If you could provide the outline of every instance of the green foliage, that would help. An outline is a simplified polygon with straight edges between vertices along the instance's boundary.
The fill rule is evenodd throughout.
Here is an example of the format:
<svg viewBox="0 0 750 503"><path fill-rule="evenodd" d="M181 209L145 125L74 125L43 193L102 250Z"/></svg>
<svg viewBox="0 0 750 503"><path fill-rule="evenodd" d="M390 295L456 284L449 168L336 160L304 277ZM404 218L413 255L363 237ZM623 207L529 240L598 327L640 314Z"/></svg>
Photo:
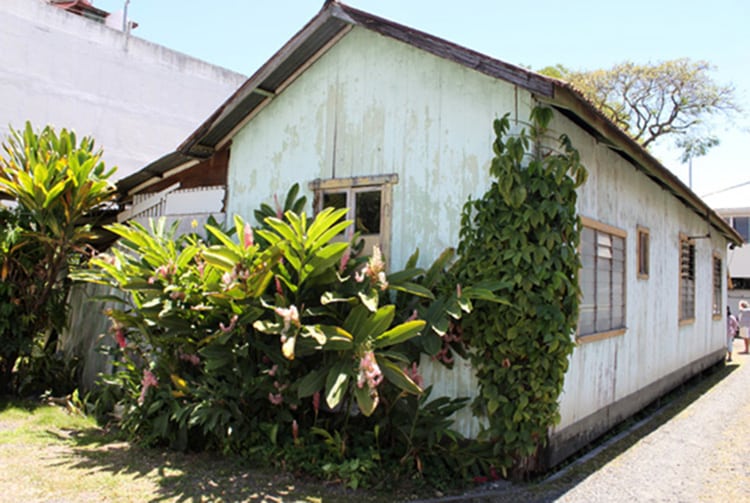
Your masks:
<svg viewBox="0 0 750 503"><path fill-rule="evenodd" d="M455 268L456 278L466 285L491 280L497 283L497 295L511 301L507 304L476 301L472 314L463 320L463 334L480 383L480 393L473 405L475 414L485 417L488 423L480 438L491 444L497 468L523 470L532 466L539 447L545 443L548 428L560 420L557 401L574 344L573 335L577 321L579 288L577 279L580 266L577 250L580 224L576 211L576 190L585 180L586 174L576 151L565 136L559 138L559 151L550 148L544 135L553 113L548 108L536 108L532 113L530 131L523 130L516 137L509 137L509 116L495 121L496 140L493 146L495 155L489 171L495 180L481 199L471 200L464 206L459 253L461 257Z"/></svg>
<svg viewBox="0 0 750 503"><path fill-rule="evenodd" d="M87 137L78 142L75 134L64 129L58 134L49 126L37 134L28 122L23 131L12 130L3 147L5 154L0 158L0 197L16 202L12 208L0 208L0 358L0 394L14 392L13 372L19 357L29 358L40 337L47 344L65 322L65 302L68 285L66 278L69 267L78 263L85 245L94 237L92 215L114 196L114 187L108 180L114 170L106 171L100 152L95 149L93 140ZM24 365L18 368L29 370L42 367L35 365ZM16 384L29 376L16 376Z"/></svg>
<svg viewBox="0 0 750 503"><path fill-rule="evenodd" d="M205 235L177 236L160 221L147 228L135 223L108 226L121 240L116 248L91 260L91 268L76 277L115 286L129 293L130 298L109 312L118 346L111 348L118 372L105 378L98 400L100 417L113 414L131 438L181 449L212 449L235 452L264 463L277 459L287 468L299 468L327 479L340 480L353 487L376 482L385 464L393 473L415 469L409 461L450 463L438 454L457 449L459 437L449 432L447 416L458 408L453 401L427 405L418 370L419 352L413 342L425 331L428 322L413 313L413 296L428 304L437 298L428 287L419 284L426 272L417 268L386 275L384 259L376 247L372 256L354 257L351 244L339 241L342 231L352 223L344 218L346 210L324 209L313 219L292 210L301 206L294 187L284 202L289 209L280 215L267 207L255 214L264 222L254 229L237 216L230 231L208 224ZM407 418L407 411L418 416L407 433L393 417ZM438 309L431 309L435 320L446 315ZM430 428L421 430L426 418L432 418Z"/></svg>

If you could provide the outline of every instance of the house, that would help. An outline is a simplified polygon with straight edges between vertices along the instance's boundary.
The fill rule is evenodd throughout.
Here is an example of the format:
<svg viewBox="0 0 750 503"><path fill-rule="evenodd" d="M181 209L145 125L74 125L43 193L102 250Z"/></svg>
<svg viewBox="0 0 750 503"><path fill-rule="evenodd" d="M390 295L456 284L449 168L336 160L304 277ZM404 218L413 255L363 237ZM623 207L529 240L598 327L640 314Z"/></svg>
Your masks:
<svg viewBox="0 0 750 503"><path fill-rule="evenodd" d="M561 422L550 430L545 462L552 466L666 392L705 369L723 361L725 353L724 309L727 284L725 277L727 244L741 244L740 236L663 165L609 121L569 85L330 0L323 9L202 124L175 151L119 182L123 204L132 204L133 198L177 184L227 185L223 211L247 217L273 194L283 195L294 182L301 182L316 209L325 204L344 206L368 229L367 238L380 242L392 268L399 269L418 246L423 266L428 264L443 250L458 243L461 208L469 196L481 196L490 184L488 169L492 156L493 120L509 112L519 128L536 104L550 105L556 112L551 129L569 135L589 172L589 180L579 191L578 209L583 221L581 288L583 295L577 341L560 399ZM452 373L435 366L423 373L436 392L451 396L474 396L477 386L469 364L463 361ZM478 424L467 414L456 418L456 426L469 436L477 433Z"/></svg>
<svg viewBox="0 0 750 503"><path fill-rule="evenodd" d="M5 138L9 124L16 129L22 128L28 119L36 129L49 124L58 129L72 129L80 136L92 136L104 152L104 161L108 167L119 167L115 177L122 177L141 169L149 162L171 150L207 115L246 80L245 76L185 55L131 35L130 31L135 25L94 6L87 0L3 0L0 4L0 51L2 58L0 69L0 136ZM83 382L90 385L108 362L98 354L99 334L107 333L108 323L104 316L91 316L98 309L86 300L93 296L108 293L89 285L73 288L69 328L61 337L60 348L67 353L86 357L82 368Z"/></svg>
<svg viewBox="0 0 750 503"><path fill-rule="evenodd" d="M3 0L0 4L0 51L3 63L0 68L0 136L5 138L8 124L19 130L28 119L36 129L48 125L75 130L79 136L92 136L104 151L104 160L108 167L118 166L117 177L125 176L142 168L154 159L170 151L205 117L244 82L245 76L185 55L133 36L129 30L136 25L129 21L124 32L122 15L98 9L87 0Z"/></svg>

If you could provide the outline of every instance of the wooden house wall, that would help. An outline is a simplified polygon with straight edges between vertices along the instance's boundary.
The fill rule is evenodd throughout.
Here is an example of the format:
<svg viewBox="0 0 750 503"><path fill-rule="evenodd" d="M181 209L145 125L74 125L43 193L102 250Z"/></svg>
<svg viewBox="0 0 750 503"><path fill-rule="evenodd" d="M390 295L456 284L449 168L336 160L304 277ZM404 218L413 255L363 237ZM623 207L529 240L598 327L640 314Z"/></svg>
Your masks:
<svg viewBox="0 0 750 503"><path fill-rule="evenodd" d="M392 249L385 252L392 268L400 269L416 248L420 249L420 265L428 265L445 248L457 245L461 208L469 196L480 197L489 185L488 169L492 156L492 120L509 112L513 119L527 120L533 101L529 92L356 26L236 134L229 163L227 213L250 217L261 202L270 202L274 192L280 196L296 181L307 191L307 182L321 178L398 174L398 183L394 186L391 231ZM708 231L706 222L616 154L560 115L552 128L570 135L591 175L580 193L580 214L627 231L627 330L625 335L578 345L572 357L561 401L562 423L550 433L559 440L582 438L576 424L585 425L586 431L597 431L623 411L634 412L633 405L651 397L702 365L714 362L723 345L722 322L711 318L711 257L714 252L722 253L726 243L721 237L697 240L696 321L684 326L677 321L679 234L702 235ZM457 372L447 372L425 361L422 370L437 395L473 396L478 388L469 364L460 361ZM635 244L636 224L650 228L652 269L649 280L637 280L635 273ZM457 418L456 427L469 436L477 433L479 425L467 412ZM607 408L619 403L631 404L613 411Z"/></svg>

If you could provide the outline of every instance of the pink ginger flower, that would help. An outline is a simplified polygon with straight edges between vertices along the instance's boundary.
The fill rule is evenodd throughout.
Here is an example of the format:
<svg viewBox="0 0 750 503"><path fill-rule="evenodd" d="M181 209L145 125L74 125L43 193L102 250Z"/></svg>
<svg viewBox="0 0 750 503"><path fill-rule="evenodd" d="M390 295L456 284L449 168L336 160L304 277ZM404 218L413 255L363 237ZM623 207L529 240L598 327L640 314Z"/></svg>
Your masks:
<svg viewBox="0 0 750 503"><path fill-rule="evenodd" d="M272 377L274 377L276 374L278 370L278 364L274 364L268 371L268 375Z"/></svg>
<svg viewBox="0 0 750 503"><path fill-rule="evenodd" d="M404 368L404 373L416 383L421 389L424 385L424 381L423 378L420 374L418 369L417 362L413 362L411 367Z"/></svg>
<svg viewBox="0 0 750 503"><path fill-rule="evenodd" d="M245 248L252 247L254 243L252 227L249 223L246 223L244 227L243 236L243 244Z"/></svg>
<svg viewBox="0 0 750 503"><path fill-rule="evenodd" d="M274 196L274 201L276 209L276 214L277 218L281 220L283 217L283 211L279 203L278 197L275 193Z"/></svg>
<svg viewBox="0 0 750 503"><path fill-rule="evenodd" d="M282 287L281 282L278 276L274 276L275 283L276 293L281 296L283 297L283 291Z"/></svg>
<svg viewBox="0 0 750 503"><path fill-rule="evenodd" d="M166 264L162 265L157 268L155 272L155 278L170 279L168 278L176 273L176 266L171 260Z"/></svg>
<svg viewBox="0 0 750 503"><path fill-rule="evenodd" d="M123 328L118 326L115 330L115 338L120 348L124 350L127 345L127 342L125 336Z"/></svg>
<svg viewBox="0 0 750 503"><path fill-rule="evenodd" d="M371 283L377 286L383 291L387 289L388 283L385 272L385 264L382 259L382 255L379 246L375 245L373 248L373 253L365 267L360 271L355 273L355 281L360 283L364 281L365 277L369 277Z"/></svg>
<svg viewBox="0 0 750 503"><path fill-rule="evenodd" d="M226 272L222 275L221 283L225 290L226 289L233 283L236 278L236 275L232 273Z"/></svg>
<svg viewBox="0 0 750 503"><path fill-rule="evenodd" d="M296 420L293 420L292 425L292 434L295 445L298 443L299 429L298 424Z"/></svg>
<svg viewBox="0 0 750 503"><path fill-rule="evenodd" d="M183 292L178 291L174 291L170 293L169 297L173 300L184 300L185 298L185 293Z"/></svg>
<svg viewBox="0 0 750 503"><path fill-rule="evenodd" d="M231 331L235 328L237 320L238 320L238 314L234 314L230 320L230 325L226 326L221 322L219 323L219 327L222 332L227 333Z"/></svg>
<svg viewBox="0 0 750 503"><path fill-rule="evenodd" d="M418 319L418 312L415 308L412 313L406 321L413 321Z"/></svg>
<svg viewBox="0 0 750 503"><path fill-rule="evenodd" d="M357 383L358 388L362 389L366 383L370 390L374 390L382 382L383 378L382 373L372 351L368 351L363 356L360 361L358 378Z"/></svg>
<svg viewBox="0 0 750 503"><path fill-rule="evenodd" d="M299 313L295 305L291 305L289 308L277 307L274 310L275 313L283 319L283 323L282 336L286 336L292 324L298 328L301 326L300 322Z"/></svg>
<svg viewBox="0 0 750 503"><path fill-rule="evenodd" d="M148 369L144 369L141 384L142 387L138 402L139 405L143 405L145 398L149 388L154 387L158 387L158 380L156 376Z"/></svg>
<svg viewBox="0 0 750 503"><path fill-rule="evenodd" d="M279 405L284 402L283 401L283 397L280 392L275 394L270 392L269 392L268 396L268 400L274 405Z"/></svg>
<svg viewBox="0 0 750 503"><path fill-rule="evenodd" d="M319 411L320 403L320 396L321 396L319 391L317 391L313 394L312 399L312 403L315 415L317 416Z"/></svg>
<svg viewBox="0 0 750 503"><path fill-rule="evenodd" d="M339 266L339 272L341 275L344 271L351 257L351 248L348 247L345 251L341 258Z"/></svg>
<svg viewBox="0 0 750 503"><path fill-rule="evenodd" d="M195 366L201 365L200 364L200 357L196 354L190 354L180 353L179 358L183 361L185 361Z"/></svg>

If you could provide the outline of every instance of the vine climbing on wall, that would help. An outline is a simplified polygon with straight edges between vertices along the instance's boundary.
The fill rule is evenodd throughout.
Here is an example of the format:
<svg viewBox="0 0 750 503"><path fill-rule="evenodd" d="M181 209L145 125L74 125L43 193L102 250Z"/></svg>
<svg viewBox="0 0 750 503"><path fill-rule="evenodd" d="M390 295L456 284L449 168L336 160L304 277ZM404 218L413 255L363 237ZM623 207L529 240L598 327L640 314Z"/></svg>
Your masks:
<svg viewBox="0 0 750 503"><path fill-rule="evenodd" d="M474 312L464 320L463 328L480 386L480 393L473 405L474 414L488 419L480 438L493 448L492 457L505 474L510 468L517 477L533 470L541 447L545 445L548 428L560 421L558 402L574 341L579 301L578 273L580 264L577 248L580 237L580 220L576 212L576 189L586 181L586 171L568 137L563 135L556 141L548 136L548 126L554 114L550 108L537 107L532 110L530 126L511 136L508 114L494 122L496 137L490 173L494 180L491 187L481 198L468 201L463 208L458 262L455 269L460 283L471 284L486 280L499 281L502 286L496 294L511 301L509 305L476 302Z"/></svg>

